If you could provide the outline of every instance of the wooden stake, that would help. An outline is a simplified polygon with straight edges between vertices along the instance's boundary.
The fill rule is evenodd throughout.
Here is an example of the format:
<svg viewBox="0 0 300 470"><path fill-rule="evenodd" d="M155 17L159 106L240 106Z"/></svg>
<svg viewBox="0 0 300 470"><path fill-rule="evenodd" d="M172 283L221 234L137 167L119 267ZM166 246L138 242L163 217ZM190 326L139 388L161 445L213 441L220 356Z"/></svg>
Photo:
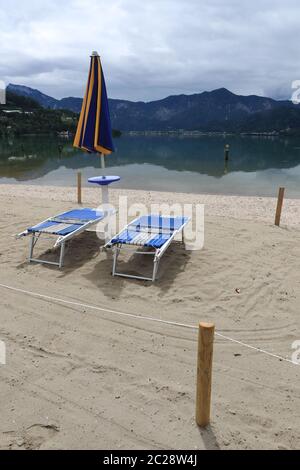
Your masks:
<svg viewBox="0 0 300 470"><path fill-rule="evenodd" d="M77 196L78 204L81 204L82 203L81 192L81 172L78 172L77 175Z"/></svg>
<svg viewBox="0 0 300 470"><path fill-rule="evenodd" d="M196 422L199 426L204 427L208 425L210 421L211 392L212 370L213 349L214 333L215 326L211 323L199 323L198 342L197 374L196 406Z"/></svg>
<svg viewBox="0 0 300 470"><path fill-rule="evenodd" d="M285 188L281 187L279 189L278 196L276 212L275 219L275 225L278 226L280 225L281 213L283 204L283 200L284 196Z"/></svg>

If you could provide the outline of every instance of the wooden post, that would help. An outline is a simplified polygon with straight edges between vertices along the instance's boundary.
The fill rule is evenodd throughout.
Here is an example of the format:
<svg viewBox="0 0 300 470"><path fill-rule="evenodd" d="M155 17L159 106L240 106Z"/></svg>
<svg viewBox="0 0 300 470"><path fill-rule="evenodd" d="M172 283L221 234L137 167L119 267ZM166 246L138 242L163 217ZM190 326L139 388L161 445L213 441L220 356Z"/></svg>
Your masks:
<svg viewBox="0 0 300 470"><path fill-rule="evenodd" d="M279 189L278 196L276 212L275 219L275 225L278 226L280 225L281 213L282 209L283 201L284 196L285 188L281 187Z"/></svg>
<svg viewBox="0 0 300 470"><path fill-rule="evenodd" d="M78 172L77 175L77 196L78 204L81 204L82 203L81 192L81 172Z"/></svg>
<svg viewBox="0 0 300 470"><path fill-rule="evenodd" d="M198 343L197 374L196 406L196 422L199 426L204 427L209 424L210 420L211 391L212 371L213 347L215 325L212 323L203 323L199 322Z"/></svg>

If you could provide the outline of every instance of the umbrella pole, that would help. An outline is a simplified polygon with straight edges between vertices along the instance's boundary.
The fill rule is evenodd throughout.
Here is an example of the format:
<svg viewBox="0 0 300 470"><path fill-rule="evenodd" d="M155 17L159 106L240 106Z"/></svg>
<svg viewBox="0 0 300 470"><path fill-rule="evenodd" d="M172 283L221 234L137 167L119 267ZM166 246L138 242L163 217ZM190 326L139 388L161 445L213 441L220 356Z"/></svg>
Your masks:
<svg viewBox="0 0 300 470"><path fill-rule="evenodd" d="M101 169L104 170L105 168L105 157L103 153L101 153Z"/></svg>
<svg viewBox="0 0 300 470"><path fill-rule="evenodd" d="M104 206L104 207L109 204L108 186L109 185L104 185L101 187L102 191L102 203ZM105 156L102 152L100 156L101 160L101 169L104 170L105 170ZM106 177L104 176L103 176L104 178Z"/></svg>
<svg viewBox="0 0 300 470"><path fill-rule="evenodd" d="M105 208L106 208L105 206L109 204L109 198L108 189L108 185L103 185L102 188L102 203L104 207Z"/></svg>

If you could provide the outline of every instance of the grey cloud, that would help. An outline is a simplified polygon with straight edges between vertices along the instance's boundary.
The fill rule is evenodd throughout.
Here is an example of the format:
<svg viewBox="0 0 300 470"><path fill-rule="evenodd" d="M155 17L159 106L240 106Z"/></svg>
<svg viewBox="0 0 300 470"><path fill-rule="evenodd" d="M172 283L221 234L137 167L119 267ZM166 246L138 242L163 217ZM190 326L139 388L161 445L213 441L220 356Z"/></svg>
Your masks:
<svg viewBox="0 0 300 470"><path fill-rule="evenodd" d="M113 0L109 3L103 0L67 0L63 2L55 0L33 1L11 0L9 4L0 1L0 37L1 45L0 68L0 79L32 86L57 97L70 96L82 96L85 86L90 52L96 48L101 54L110 97L140 100L160 99L170 94L194 93L224 86L237 93L268 95L277 98L289 98L291 94L291 82L300 78L298 59L300 5L298 1L258 0L243 2L236 0L152 0L146 3L135 0Z"/></svg>

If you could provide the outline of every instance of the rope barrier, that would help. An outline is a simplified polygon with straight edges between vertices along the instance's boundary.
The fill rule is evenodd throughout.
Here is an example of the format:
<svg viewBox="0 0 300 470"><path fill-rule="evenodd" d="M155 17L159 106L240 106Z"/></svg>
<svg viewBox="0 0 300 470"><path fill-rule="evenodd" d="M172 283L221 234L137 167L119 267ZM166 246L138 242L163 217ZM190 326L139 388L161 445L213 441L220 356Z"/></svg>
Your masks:
<svg viewBox="0 0 300 470"><path fill-rule="evenodd" d="M105 312L120 316L128 317L136 319L155 322L183 328L198 330L198 326L172 321L165 320L149 316L137 315L101 307L91 305L83 303L59 298L15 287L0 283L0 287L9 290L21 293L42 299L49 300L78 307ZM290 363L294 365L300 365L299 363L292 360L262 349L224 335L215 331L215 335L221 338L234 343L238 344L242 346L270 356L279 360Z"/></svg>

